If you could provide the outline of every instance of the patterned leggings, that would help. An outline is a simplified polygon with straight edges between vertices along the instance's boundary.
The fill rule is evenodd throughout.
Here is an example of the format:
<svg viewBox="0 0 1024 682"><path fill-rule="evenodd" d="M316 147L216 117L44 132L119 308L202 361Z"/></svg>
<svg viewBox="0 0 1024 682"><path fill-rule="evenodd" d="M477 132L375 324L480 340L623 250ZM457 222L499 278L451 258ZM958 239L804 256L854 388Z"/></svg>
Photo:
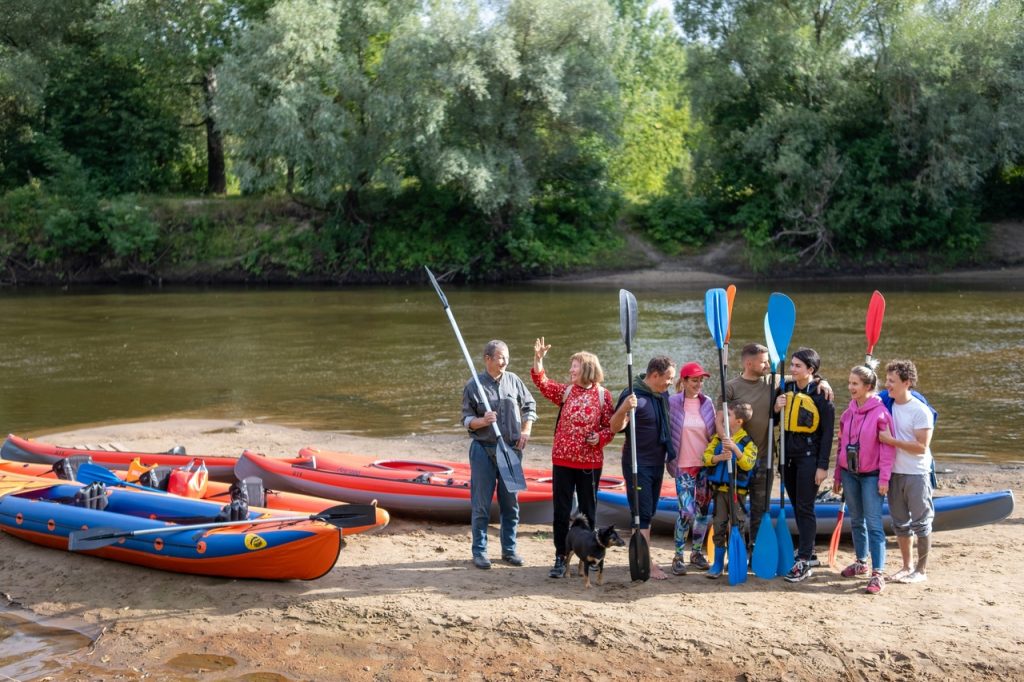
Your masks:
<svg viewBox="0 0 1024 682"><path fill-rule="evenodd" d="M711 488L707 481L706 474L703 469L695 476L681 471L675 479L679 514L675 524L675 550L677 555L683 555L688 532L692 529L692 551L701 551L710 519L709 511L712 499Z"/></svg>

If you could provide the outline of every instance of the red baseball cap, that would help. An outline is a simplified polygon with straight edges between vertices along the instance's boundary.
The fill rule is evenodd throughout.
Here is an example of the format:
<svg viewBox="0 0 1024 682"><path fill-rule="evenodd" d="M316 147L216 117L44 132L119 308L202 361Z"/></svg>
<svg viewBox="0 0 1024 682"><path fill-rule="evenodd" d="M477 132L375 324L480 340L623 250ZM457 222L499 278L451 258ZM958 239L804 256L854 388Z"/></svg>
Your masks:
<svg viewBox="0 0 1024 682"><path fill-rule="evenodd" d="M683 366L680 371L680 376L683 378L687 378L699 376L710 377L710 375L698 362L691 362L684 365Z"/></svg>

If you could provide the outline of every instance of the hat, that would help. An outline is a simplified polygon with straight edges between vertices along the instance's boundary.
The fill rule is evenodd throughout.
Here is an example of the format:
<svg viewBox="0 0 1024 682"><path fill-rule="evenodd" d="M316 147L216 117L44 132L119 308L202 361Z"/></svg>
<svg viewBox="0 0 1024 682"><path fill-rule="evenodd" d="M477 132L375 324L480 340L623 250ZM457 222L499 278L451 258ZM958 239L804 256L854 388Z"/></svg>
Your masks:
<svg viewBox="0 0 1024 682"><path fill-rule="evenodd" d="M698 376L710 377L710 375L698 362L690 362L683 366L680 371L680 376L683 378L688 378Z"/></svg>

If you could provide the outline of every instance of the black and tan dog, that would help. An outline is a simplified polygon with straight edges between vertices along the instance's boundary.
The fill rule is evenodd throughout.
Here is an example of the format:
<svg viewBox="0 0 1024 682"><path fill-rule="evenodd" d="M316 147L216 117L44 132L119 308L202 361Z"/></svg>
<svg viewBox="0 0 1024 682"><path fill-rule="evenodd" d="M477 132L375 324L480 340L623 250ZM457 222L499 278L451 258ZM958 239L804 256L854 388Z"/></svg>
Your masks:
<svg viewBox="0 0 1024 682"><path fill-rule="evenodd" d="M603 573L604 561L607 548L614 546L622 547L625 543L615 530L613 525L601 528L593 531L585 514L578 514L573 516L571 525L567 535L567 546L566 565L569 566L574 553L579 559L578 575L583 575L585 588L590 588L590 571L592 567L596 569L597 573L596 584L601 585L603 581Z"/></svg>

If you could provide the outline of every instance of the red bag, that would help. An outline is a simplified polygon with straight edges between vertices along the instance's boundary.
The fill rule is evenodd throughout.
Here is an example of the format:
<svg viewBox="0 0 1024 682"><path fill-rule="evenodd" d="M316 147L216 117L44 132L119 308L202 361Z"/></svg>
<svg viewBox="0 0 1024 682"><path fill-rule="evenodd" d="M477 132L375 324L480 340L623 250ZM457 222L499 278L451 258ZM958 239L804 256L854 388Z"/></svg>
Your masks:
<svg viewBox="0 0 1024 682"><path fill-rule="evenodd" d="M192 498L201 498L205 495L208 485L208 471L203 460L196 458L187 467L174 469L169 476L167 489L169 493Z"/></svg>

